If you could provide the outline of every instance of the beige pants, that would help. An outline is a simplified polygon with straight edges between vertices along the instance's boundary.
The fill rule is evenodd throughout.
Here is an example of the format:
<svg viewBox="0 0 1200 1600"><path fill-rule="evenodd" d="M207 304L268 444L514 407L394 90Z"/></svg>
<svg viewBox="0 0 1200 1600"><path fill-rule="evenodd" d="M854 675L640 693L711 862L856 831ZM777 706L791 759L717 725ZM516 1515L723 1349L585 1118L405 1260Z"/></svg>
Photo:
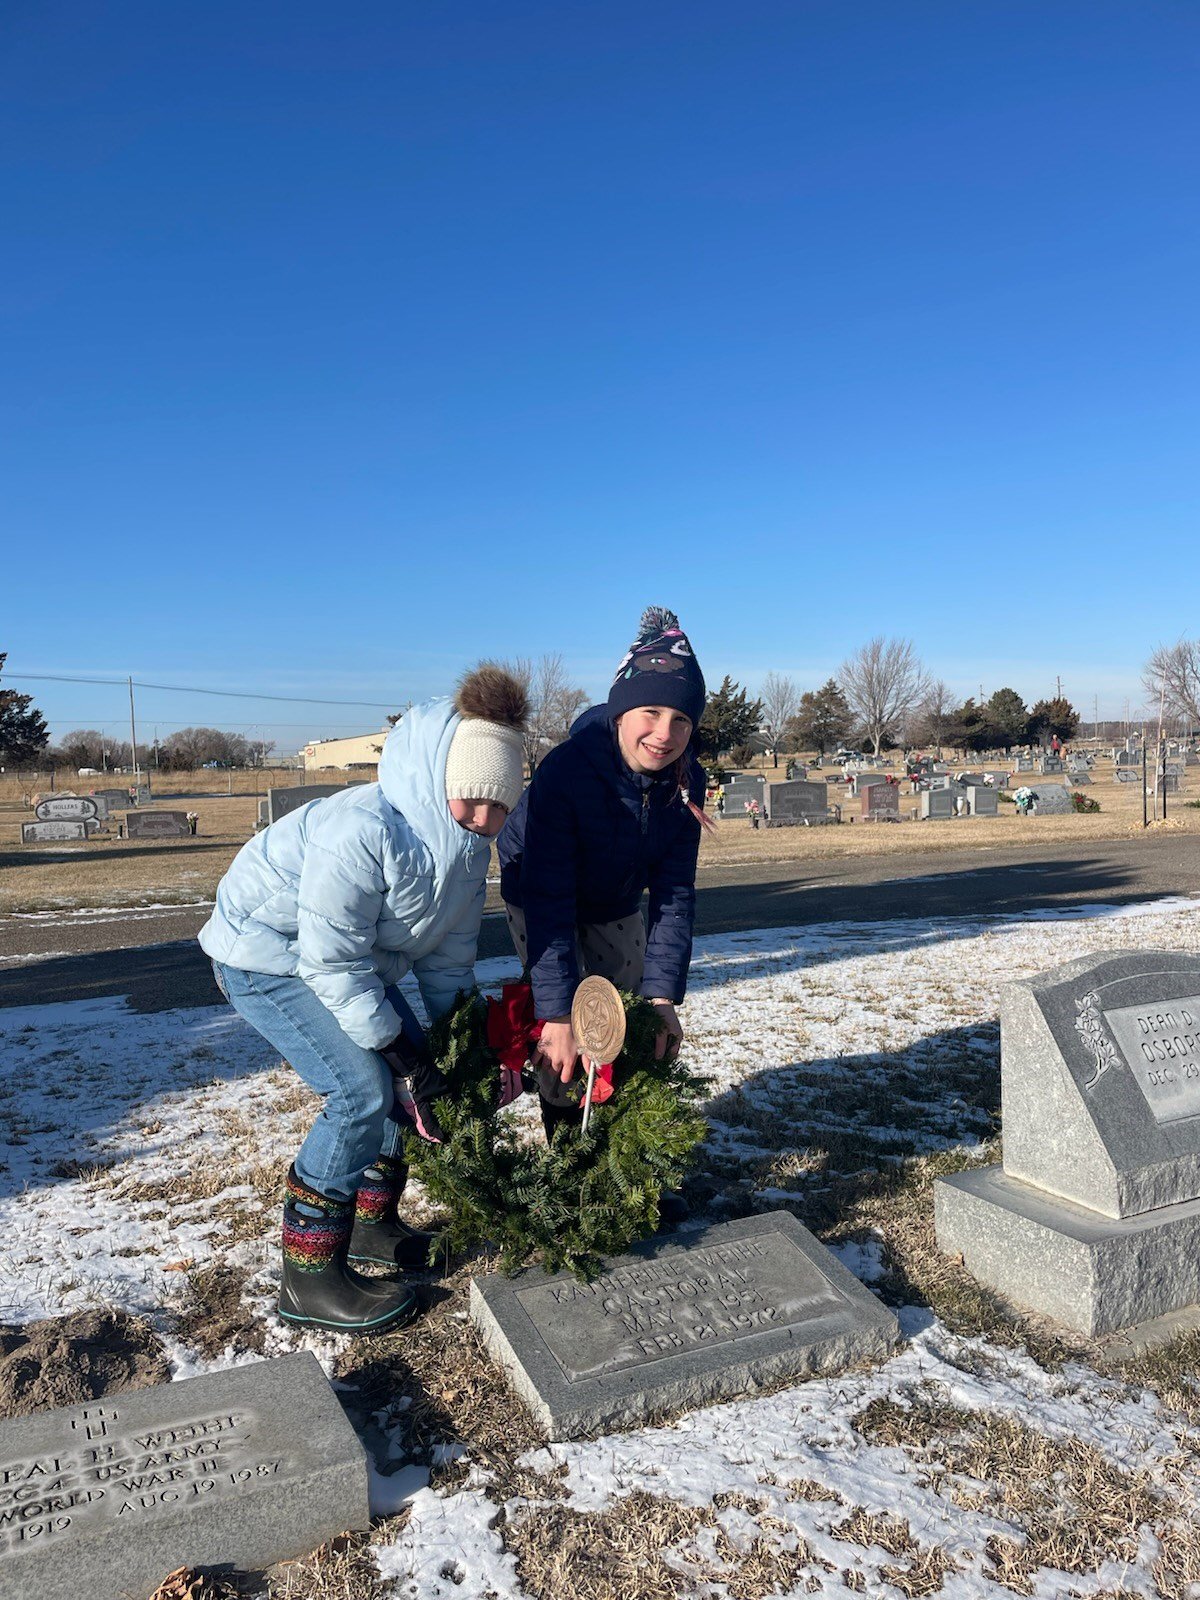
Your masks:
<svg viewBox="0 0 1200 1600"><path fill-rule="evenodd" d="M576 930L576 955L580 976L603 976L621 988L637 992L642 982L646 939L645 925L640 910L634 910L629 916L611 923L579 925ZM506 915L515 950L524 967L528 966L528 944L524 911L506 903ZM551 1104L565 1106L574 1104L556 1073L543 1067L538 1074L539 1090L543 1098Z"/></svg>

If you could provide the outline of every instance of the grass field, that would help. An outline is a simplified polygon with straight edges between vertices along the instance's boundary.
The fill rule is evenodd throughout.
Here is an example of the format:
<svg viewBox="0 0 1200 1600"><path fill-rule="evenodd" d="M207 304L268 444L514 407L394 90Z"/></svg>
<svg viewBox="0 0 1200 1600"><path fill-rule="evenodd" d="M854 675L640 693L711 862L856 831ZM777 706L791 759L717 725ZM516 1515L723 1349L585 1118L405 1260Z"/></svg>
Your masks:
<svg viewBox="0 0 1200 1600"><path fill-rule="evenodd" d="M291 785L298 774L198 772L152 778L155 806L198 812L198 837L185 840L119 840L115 830L81 845L21 846L20 823L33 817L22 798L35 790L14 778L0 778L0 913L69 907L150 905L212 900L218 882L239 848L253 833L258 801L272 780ZM1100 801L1100 813L1019 818L1013 806L1002 803L1000 816L919 823L911 819L917 802L903 786L900 824L845 822L839 826L755 830L742 818L720 821L716 836L703 837L701 864L821 859L830 857L999 848L1033 838L1049 841L1095 841L1135 835L1143 830L1140 786L1112 783L1108 763L1098 763L1086 793ZM1200 809L1186 802L1200 796L1200 769L1187 772L1193 788L1170 800L1169 820L1154 827L1200 833ZM320 773L321 782L349 781L350 774ZM101 779L78 780L78 793L104 784Z"/></svg>

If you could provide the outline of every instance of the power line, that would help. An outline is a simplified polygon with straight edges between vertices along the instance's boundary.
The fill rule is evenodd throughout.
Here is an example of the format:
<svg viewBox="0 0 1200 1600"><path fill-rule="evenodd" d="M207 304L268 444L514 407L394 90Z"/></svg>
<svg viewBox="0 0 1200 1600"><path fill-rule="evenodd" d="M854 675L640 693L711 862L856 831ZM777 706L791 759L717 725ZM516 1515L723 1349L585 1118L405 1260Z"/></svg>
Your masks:
<svg viewBox="0 0 1200 1600"><path fill-rule="evenodd" d="M382 709L392 712L396 703L365 702L278 695L244 691L231 691L191 686L165 685L125 678L112 680L79 676L11 673L6 670L4 676L5 680L65 682L124 688L132 681L134 687L177 693L200 694L223 697L305 704Z"/></svg>
<svg viewBox="0 0 1200 1600"><path fill-rule="evenodd" d="M71 717L58 716L45 719L50 726L69 724L79 727L87 726L101 727L123 725L125 718L100 718L88 714ZM222 723L222 728L258 728L268 726L272 728L312 728L314 719L304 723L282 722L264 716L253 723ZM157 726L176 727L190 727L196 724L192 721L157 718L151 715L147 718ZM322 724L325 728L362 730L360 722L344 724ZM383 730L367 729L367 734Z"/></svg>

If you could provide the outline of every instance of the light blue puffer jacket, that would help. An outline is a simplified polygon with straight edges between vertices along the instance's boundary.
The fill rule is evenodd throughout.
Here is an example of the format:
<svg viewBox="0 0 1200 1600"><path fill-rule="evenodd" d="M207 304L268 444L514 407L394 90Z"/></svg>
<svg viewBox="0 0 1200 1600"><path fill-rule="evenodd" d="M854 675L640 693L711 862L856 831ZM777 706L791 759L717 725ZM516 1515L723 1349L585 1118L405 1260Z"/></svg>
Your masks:
<svg viewBox="0 0 1200 1600"><path fill-rule="evenodd" d="M214 912L198 937L209 957L240 969L301 978L336 1018L347 1036L365 1048L379 1048L400 1033L400 1020L383 991L412 969L431 1018L449 1009L459 989L470 987L484 902L489 842L462 829L449 814L444 773L451 739L461 719L449 697L412 708L385 739L377 782L313 801L267 827L241 848L218 887Z"/></svg>

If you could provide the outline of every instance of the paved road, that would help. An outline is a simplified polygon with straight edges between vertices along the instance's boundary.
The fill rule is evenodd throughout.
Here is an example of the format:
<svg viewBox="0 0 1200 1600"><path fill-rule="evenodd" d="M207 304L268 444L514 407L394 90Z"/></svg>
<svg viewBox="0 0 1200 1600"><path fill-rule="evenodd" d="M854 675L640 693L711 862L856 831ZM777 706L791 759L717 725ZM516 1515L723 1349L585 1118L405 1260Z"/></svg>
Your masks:
<svg viewBox="0 0 1200 1600"><path fill-rule="evenodd" d="M1123 904L1177 894L1200 895L1200 836L1152 834L1125 840L1051 845L1034 841L1016 848L739 865L704 869L699 880L697 932L703 934L747 928L837 921L886 920L914 916L996 915L1092 902ZM166 910L0 917L0 1007L121 994L144 1010L214 1003L217 996L207 964L194 939L208 908L179 907ZM510 953L502 915L486 915L479 950L483 958Z"/></svg>

